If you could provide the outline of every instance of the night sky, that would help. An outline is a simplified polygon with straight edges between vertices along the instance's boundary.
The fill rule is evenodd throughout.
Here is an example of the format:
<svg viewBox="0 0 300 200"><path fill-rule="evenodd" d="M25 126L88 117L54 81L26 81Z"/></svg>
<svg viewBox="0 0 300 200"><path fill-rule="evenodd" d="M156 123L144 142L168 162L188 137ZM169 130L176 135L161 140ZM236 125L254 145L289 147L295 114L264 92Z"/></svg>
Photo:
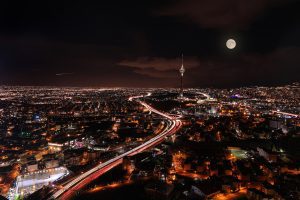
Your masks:
<svg viewBox="0 0 300 200"><path fill-rule="evenodd" d="M300 1L296 0L163 0L115 1L98 1L98 5L87 1L43 1L1 1L0 16L0 84L11 85L85 86L102 87L179 87L179 74L178 70L181 64L181 54L184 53L184 63L187 70L184 77L184 83L186 87L235 87L257 85L278 85L300 81ZM228 38L236 39L237 47L232 50L226 48L225 43Z"/></svg>

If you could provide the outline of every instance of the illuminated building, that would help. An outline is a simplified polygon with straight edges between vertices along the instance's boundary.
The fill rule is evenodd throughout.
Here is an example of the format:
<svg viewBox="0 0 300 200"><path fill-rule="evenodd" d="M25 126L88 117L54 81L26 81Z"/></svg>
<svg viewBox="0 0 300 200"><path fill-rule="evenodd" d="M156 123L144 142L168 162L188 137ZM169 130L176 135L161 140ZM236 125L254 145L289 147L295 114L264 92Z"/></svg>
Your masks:
<svg viewBox="0 0 300 200"><path fill-rule="evenodd" d="M183 63L183 53L182 56L182 64L180 69L179 69L181 81L180 92L180 98L184 97L183 96L183 77L185 70Z"/></svg>

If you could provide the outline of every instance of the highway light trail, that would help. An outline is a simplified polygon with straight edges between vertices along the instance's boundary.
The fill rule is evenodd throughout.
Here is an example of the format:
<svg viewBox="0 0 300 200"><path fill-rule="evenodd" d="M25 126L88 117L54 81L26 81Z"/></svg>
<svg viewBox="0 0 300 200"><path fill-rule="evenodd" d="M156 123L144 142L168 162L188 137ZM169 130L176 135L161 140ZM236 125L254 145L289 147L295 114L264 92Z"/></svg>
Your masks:
<svg viewBox="0 0 300 200"><path fill-rule="evenodd" d="M123 158L127 156L131 156L141 152L154 146L163 141L165 137L173 134L181 128L182 124L181 120L178 119L166 113L163 113L155 109L146 103L141 101L137 100L140 104L147 108L149 111L157 114L168 119L167 125L160 134L154 137L142 144L128 151L109 160L105 162L100 164L84 173L80 175L76 178L68 183L60 189L55 192L49 199L69 199L73 196L75 192L81 189L92 181L111 169L121 163ZM134 96L136 97L129 97L129 101L140 98L144 96ZM148 93L146 96L150 96L152 93Z"/></svg>

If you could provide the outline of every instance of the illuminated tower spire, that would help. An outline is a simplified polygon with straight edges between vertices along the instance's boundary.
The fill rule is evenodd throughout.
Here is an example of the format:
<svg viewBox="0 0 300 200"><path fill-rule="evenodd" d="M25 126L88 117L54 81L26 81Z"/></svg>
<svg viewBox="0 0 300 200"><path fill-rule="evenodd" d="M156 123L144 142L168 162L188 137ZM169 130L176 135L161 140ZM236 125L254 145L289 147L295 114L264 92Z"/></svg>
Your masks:
<svg viewBox="0 0 300 200"><path fill-rule="evenodd" d="M180 69L179 69L181 81L180 96L181 97L183 97L183 77L185 70L183 63L183 53L182 55L182 64Z"/></svg>

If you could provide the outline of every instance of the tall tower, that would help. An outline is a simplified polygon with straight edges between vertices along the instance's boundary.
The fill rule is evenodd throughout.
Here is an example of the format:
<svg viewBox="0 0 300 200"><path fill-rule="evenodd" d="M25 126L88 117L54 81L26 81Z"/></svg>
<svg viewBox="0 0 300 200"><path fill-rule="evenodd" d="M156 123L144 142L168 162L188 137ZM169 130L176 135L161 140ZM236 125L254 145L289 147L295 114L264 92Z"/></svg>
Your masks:
<svg viewBox="0 0 300 200"><path fill-rule="evenodd" d="M181 83L180 92L180 96L182 99L183 95L183 77L185 70L183 63L183 53L182 56L182 64L180 70L179 68Z"/></svg>

